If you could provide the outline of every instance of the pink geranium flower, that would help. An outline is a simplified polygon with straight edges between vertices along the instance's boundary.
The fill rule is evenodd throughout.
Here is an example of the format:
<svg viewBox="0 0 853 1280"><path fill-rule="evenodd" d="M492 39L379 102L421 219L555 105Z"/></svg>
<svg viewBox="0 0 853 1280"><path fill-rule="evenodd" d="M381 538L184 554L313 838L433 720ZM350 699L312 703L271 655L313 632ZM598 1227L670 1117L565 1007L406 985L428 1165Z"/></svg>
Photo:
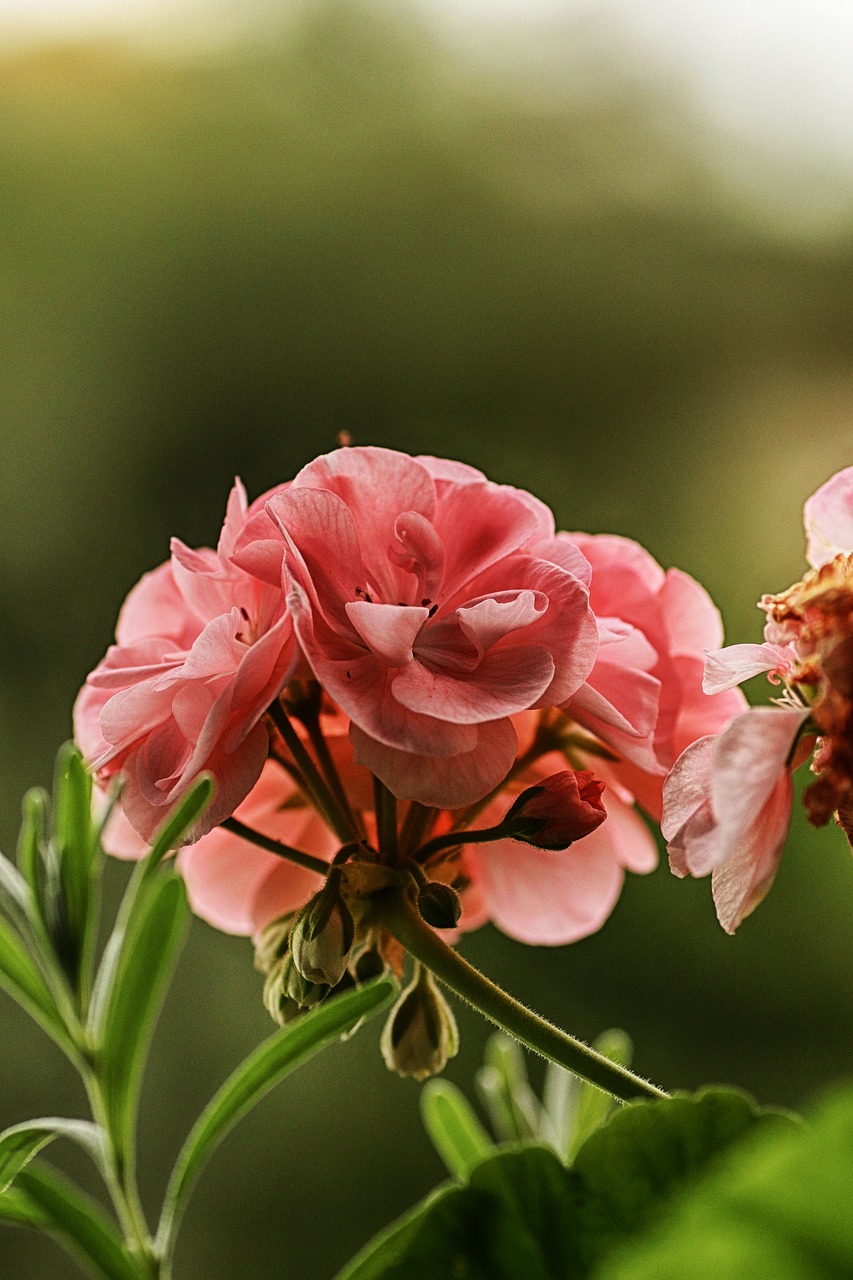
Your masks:
<svg viewBox="0 0 853 1280"><path fill-rule="evenodd" d="M599 642L586 587L574 571L528 547L554 535L549 509L525 492L491 483L470 467L375 448L346 448L316 460L266 506L286 540L288 599L300 645L322 687L350 718L355 757L400 797L452 809L479 799L503 779L515 758L517 744L510 717L524 709L561 704L578 689L592 668Z"/></svg>
<svg viewBox="0 0 853 1280"><path fill-rule="evenodd" d="M279 538L270 536L262 552L267 581L235 564L231 554L249 519L266 523L272 536L276 532L261 508L248 509L242 484L235 482L217 549L192 550L174 539L171 560L145 576L130 593L117 623L117 641L88 679L77 700L74 714L76 739L102 784L120 772L123 778L122 809L134 828L146 841L199 773L209 770L217 785L214 799L194 836L212 828L233 812L255 784L268 753L268 733L261 716L293 672L298 655L281 587L270 585L271 578L280 581L283 550Z"/></svg>

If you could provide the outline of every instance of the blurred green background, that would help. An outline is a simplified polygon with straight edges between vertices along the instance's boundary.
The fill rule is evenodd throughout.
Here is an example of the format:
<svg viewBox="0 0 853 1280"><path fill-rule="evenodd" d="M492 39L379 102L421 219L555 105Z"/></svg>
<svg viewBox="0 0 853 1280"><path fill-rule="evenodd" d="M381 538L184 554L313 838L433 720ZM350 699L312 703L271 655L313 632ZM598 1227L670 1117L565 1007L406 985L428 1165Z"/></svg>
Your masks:
<svg viewBox="0 0 853 1280"><path fill-rule="evenodd" d="M759 639L757 597L802 575L801 502L831 472L853 462L853 213L812 223L723 177L707 127L673 87L611 73L546 80L446 44L408 10L317 0L211 47L149 50L92 41L9 51L0 60L0 476L0 744L2 848L12 851L22 791L48 779L77 688L110 641L119 602L141 573L165 558L171 533L196 546L215 542L232 476L239 472L253 495L288 476L347 429L356 441L460 457L549 501L564 528L623 532L703 580L721 606L731 640ZM767 1102L799 1105L853 1061L850 945L853 891L849 849L836 831L814 833L797 820L774 892L732 940L716 925L707 882L677 882L665 869L631 883L599 936L556 951L522 947L487 929L465 940L464 951L525 1001L587 1039L615 1023L634 1036L638 1069L668 1087L733 1081ZM192 1203L176 1265L180 1280L223 1280L234 1275L323 1278L442 1175L418 1121L418 1086L386 1075L373 1026L324 1055L263 1104L216 1156ZM185 1131L225 1073L269 1031L249 946L196 923L155 1043L143 1114L142 1188L153 1207ZM83 1097L58 1054L4 996L0 1061L0 1127L41 1113L83 1114ZM0 1234L2 1274L20 1280L53 1280L74 1271L52 1244L9 1231ZM448 1074L469 1089L487 1031L462 1012L463 1049ZM73 1152L56 1158L84 1176ZM125 870L110 867L113 893Z"/></svg>

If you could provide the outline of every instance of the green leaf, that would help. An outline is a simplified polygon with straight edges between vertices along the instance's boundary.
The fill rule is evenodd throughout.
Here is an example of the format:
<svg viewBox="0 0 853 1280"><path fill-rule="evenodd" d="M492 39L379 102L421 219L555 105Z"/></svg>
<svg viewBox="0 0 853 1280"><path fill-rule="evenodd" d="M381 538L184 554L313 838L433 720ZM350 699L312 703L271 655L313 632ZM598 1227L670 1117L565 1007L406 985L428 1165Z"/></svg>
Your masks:
<svg viewBox="0 0 853 1280"><path fill-rule="evenodd" d="M112 973L112 980L103 1002L103 1020L97 1029L98 1037L95 1043L96 1059L108 1111L108 1127L113 1136L120 1159L125 1159L132 1150L140 1078L163 997L188 926L190 915L183 884L179 876L170 871L152 878L139 891Z"/></svg>
<svg viewBox="0 0 853 1280"><path fill-rule="evenodd" d="M590 1275L611 1249L645 1230L723 1150L763 1124L753 1103L737 1092L718 1090L695 1096L625 1106L583 1146L573 1168L566 1170L550 1147L530 1146L505 1150L479 1164L471 1173L468 1185L441 1190L375 1240L338 1278L342 1280L422 1280L441 1275L458 1275L470 1280L582 1280Z"/></svg>
<svg viewBox="0 0 853 1280"><path fill-rule="evenodd" d="M853 1273L853 1091L849 1087L825 1100L806 1126L776 1125L737 1147L661 1221L631 1252L616 1251L598 1274L602 1280L713 1280L772 1276L773 1280L847 1280Z"/></svg>
<svg viewBox="0 0 853 1280"><path fill-rule="evenodd" d="M0 1222L37 1228L51 1235L99 1280L147 1280L151 1273L130 1255L113 1225L100 1208L67 1179L45 1166L22 1169L13 1188L0 1195Z"/></svg>
<svg viewBox="0 0 853 1280"><path fill-rule="evenodd" d="M91 813L92 782L78 749L70 742L59 750L55 767L52 812L52 843L58 866L61 906L58 915L59 929L55 937L57 951L74 989L80 992L85 1003L89 985L92 951L97 923L97 869L100 846Z"/></svg>
<svg viewBox="0 0 853 1280"><path fill-rule="evenodd" d="M529 1084L524 1052L516 1041L502 1033L496 1033L489 1038L484 1055L485 1065L477 1075L476 1084L497 1136L504 1141L520 1141L540 1137L541 1111L539 1103Z"/></svg>
<svg viewBox="0 0 853 1280"><path fill-rule="evenodd" d="M29 927L32 906L29 888L26 881L19 871L4 855L0 854L0 909L15 926L25 932Z"/></svg>
<svg viewBox="0 0 853 1280"><path fill-rule="evenodd" d="M177 804L155 837L151 850L145 859L137 863L128 885L112 932L107 942L95 982L88 1017L88 1030L95 1044L101 1040L107 1012L107 1005L115 980L118 963L124 949L126 936L131 928L143 898L142 889L160 868L163 858L178 845L182 837L208 804L212 795L213 783L208 775L201 775L184 798Z"/></svg>
<svg viewBox="0 0 853 1280"><path fill-rule="evenodd" d="M145 878L152 874L166 855L180 844L183 836L190 830L197 819L207 807L213 795L214 783L211 775L203 774L197 778L188 792L174 807L165 822L156 834L150 852L143 865Z"/></svg>
<svg viewBox="0 0 853 1280"><path fill-rule="evenodd" d="M562 1148L560 1153L572 1160L590 1136L599 1129L613 1112L617 1104L611 1096L585 1081L579 1081L570 1142L568 1147ZM633 1045L627 1034L617 1028L604 1033L593 1042L593 1048L612 1061L630 1068L633 1052Z"/></svg>
<svg viewBox="0 0 853 1280"><path fill-rule="evenodd" d="M398 991L396 981L382 977L355 990L335 996L275 1034L257 1048L229 1077L202 1113L180 1152L169 1184L158 1234L158 1249L168 1257L176 1228L197 1177L216 1146L235 1124L282 1079L321 1048L350 1031L358 1022L388 1006Z"/></svg>
<svg viewBox="0 0 853 1280"><path fill-rule="evenodd" d="M47 817L49 810L49 797L43 788L32 788L25 795L22 806L22 820L17 847L17 861L22 875L29 886L40 917L45 920L45 906L43 898L43 849L47 836Z"/></svg>
<svg viewBox="0 0 853 1280"><path fill-rule="evenodd" d="M19 1173L41 1149L60 1136L68 1137L87 1150L99 1166L103 1168L104 1150L103 1131L95 1124L81 1120L50 1117L25 1122L9 1128L0 1133L0 1192L7 1190Z"/></svg>
<svg viewBox="0 0 853 1280"><path fill-rule="evenodd" d="M67 1036L51 995L37 966L16 932L0 916L0 985L46 1030L54 1037L59 1036L63 1044L67 1044Z"/></svg>
<svg viewBox="0 0 853 1280"><path fill-rule="evenodd" d="M452 1175L465 1181L474 1167L495 1152L495 1146L460 1090L444 1080L436 1079L428 1082L421 1091L421 1112L424 1124L433 1144Z"/></svg>

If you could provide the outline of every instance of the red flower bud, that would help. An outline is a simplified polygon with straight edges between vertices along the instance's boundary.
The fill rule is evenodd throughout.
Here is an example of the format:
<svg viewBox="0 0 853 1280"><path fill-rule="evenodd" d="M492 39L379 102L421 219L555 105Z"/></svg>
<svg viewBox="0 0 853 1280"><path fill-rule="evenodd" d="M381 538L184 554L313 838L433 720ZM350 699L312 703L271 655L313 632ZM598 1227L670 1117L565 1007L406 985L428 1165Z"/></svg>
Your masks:
<svg viewBox="0 0 853 1280"><path fill-rule="evenodd" d="M605 785L588 770L578 772L567 770L549 776L524 791L509 809L503 824L511 837L540 848L556 850L563 849L594 830L605 820L606 812L601 797Z"/></svg>

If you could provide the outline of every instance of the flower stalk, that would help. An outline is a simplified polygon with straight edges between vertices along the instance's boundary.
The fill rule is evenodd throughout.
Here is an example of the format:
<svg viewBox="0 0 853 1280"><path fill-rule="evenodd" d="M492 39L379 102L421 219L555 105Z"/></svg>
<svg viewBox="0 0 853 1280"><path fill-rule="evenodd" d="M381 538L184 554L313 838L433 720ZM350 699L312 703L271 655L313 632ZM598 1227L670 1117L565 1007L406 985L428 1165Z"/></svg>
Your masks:
<svg viewBox="0 0 853 1280"><path fill-rule="evenodd" d="M414 958L458 996L499 1027L529 1048L624 1102L645 1098L658 1099L667 1097L666 1092L605 1057L527 1008L481 973L442 940L422 919L406 891L392 888L373 895L372 906L374 918L398 940Z"/></svg>

